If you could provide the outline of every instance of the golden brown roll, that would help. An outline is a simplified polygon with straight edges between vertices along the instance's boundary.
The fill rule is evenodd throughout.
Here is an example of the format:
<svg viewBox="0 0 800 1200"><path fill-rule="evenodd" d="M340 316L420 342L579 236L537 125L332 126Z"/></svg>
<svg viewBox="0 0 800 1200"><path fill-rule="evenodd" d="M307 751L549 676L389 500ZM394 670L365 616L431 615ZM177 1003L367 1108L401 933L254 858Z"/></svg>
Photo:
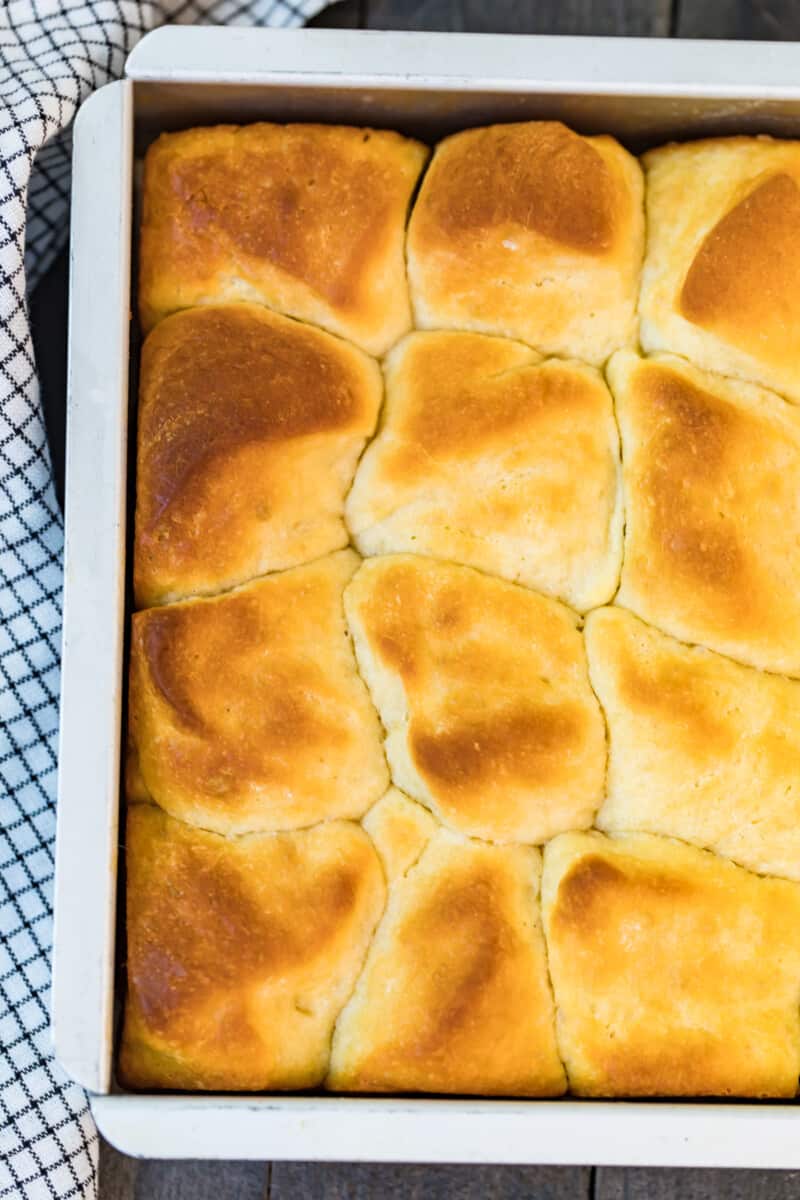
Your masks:
<svg viewBox="0 0 800 1200"><path fill-rule="evenodd" d="M636 340L635 311L644 238L642 173L636 160L611 137L582 138L558 122L529 122L466 130L444 140L437 148L412 213L407 245L409 275L416 325L421 328L457 328L518 338L541 351L601 364L614 349Z"/></svg>
<svg viewBox="0 0 800 1200"><path fill-rule="evenodd" d="M386 365L386 399L380 431L362 458L345 508L346 520L358 549L365 555L410 551L464 563L532 587L585 610L609 600L618 585L622 546L622 516L618 437L609 392L595 368L556 360L544 362L522 343L470 333L423 333L411 335L392 351Z"/></svg>
<svg viewBox="0 0 800 1200"><path fill-rule="evenodd" d="M290 829L337 817L359 818L386 788L387 778L378 720L357 670L342 608L342 592L360 560L348 550L246 586L224 596L147 610L133 616L129 702L133 762L130 773L136 798L145 792L173 815L221 833Z"/></svg>
<svg viewBox="0 0 800 1200"><path fill-rule="evenodd" d="M800 358L797 351L800 315L800 142L760 137L722 138L662 147L645 155L648 234L641 297L641 341L647 350L666 350L683 355L703 367L766 385L800 403Z"/></svg>
<svg viewBox="0 0 800 1200"><path fill-rule="evenodd" d="M540 854L534 848L483 844L437 828L432 818L426 838L414 803L393 791L377 806L391 814L371 812L367 822L387 865L390 897L353 996L337 1022L327 1083L330 1089L368 1092L405 1091L499 1095L554 1096L564 1092L564 1073L555 1045L552 1001L539 915ZM421 842L416 857L408 862L408 840Z"/></svg>
<svg viewBox="0 0 800 1200"><path fill-rule="evenodd" d="M661 356L643 361L626 351L613 359L608 370L622 436L626 519L626 543L618 601L648 622L685 641L701 644L764 670L800 675L800 443L800 411L770 392L694 369L680 359Z"/></svg>
<svg viewBox="0 0 800 1200"><path fill-rule="evenodd" d="M172 311L200 304L246 300L258 302L346 337L372 354L381 354L411 326L403 250L406 215L416 181L428 156L427 147L393 132L335 126L261 123L247 126L216 126L163 135L149 148L145 161L139 285L140 318L145 332Z"/></svg>
<svg viewBox="0 0 800 1200"><path fill-rule="evenodd" d="M714 850L755 871L800 880L800 683L742 666L702 648L689 647L649 627L621 608L602 608L588 615L585 636L591 681L605 712L609 731L609 762L606 797L594 823L604 831L641 831L674 836Z"/></svg>
<svg viewBox="0 0 800 1200"><path fill-rule="evenodd" d="M134 557L134 588L138 607L222 590L267 572L293 566L344 546L348 540L343 521L343 504L361 451L376 422L383 389L379 371L373 360L343 341L255 305L234 305L186 311L164 321L145 342L142 358L138 428L137 496Z"/></svg>
<svg viewBox="0 0 800 1200"><path fill-rule="evenodd" d="M573 613L556 602L468 568L413 556L389 556L366 560L345 593L345 607L360 667L387 732L386 749L394 784L430 807L448 825L465 834L501 842L538 843L565 829L588 827L601 800L605 768L605 731L601 712L589 684L584 648Z"/></svg>
<svg viewBox="0 0 800 1200"><path fill-rule="evenodd" d="M440 826L428 809L413 801L397 788L391 786L383 797L374 805L364 817L361 824L372 840L381 860L387 882L394 883L403 876L414 866L428 842L439 831Z"/></svg>
<svg viewBox="0 0 800 1200"><path fill-rule="evenodd" d="M542 886L542 906L550 972L556 1000L558 1042L573 1093L585 1096L693 1096L794 1097L800 1069L800 886L784 880L763 879L707 852L666 839L640 835L607 839L594 832L564 834L545 847Z"/></svg>
<svg viewBox="0 0 800 1200"><path fill-rule="evenodd" d="M228 839L178 822L151 805L135 805L129 810L127 830L127 1001L120 1062L122 1083L135 1088L238 1090L295 1089L318 1085L326 1074L333 1023L353 986L384 903L385 887L380 862L368 838L356 824L333 822L299 832Z"/></svg>

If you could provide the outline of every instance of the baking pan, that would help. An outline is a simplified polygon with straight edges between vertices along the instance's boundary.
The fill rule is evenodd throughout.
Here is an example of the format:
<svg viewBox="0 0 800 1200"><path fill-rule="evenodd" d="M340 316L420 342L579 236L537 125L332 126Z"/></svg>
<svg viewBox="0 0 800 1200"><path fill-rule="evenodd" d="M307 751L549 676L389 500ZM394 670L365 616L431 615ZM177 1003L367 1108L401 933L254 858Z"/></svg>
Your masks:
<svg viewBox="0 0 800 1200"><path fill-rule="evenodd" d="M158 132L203 123L260 119L347 122L389 127L430 140L468 125L531 118L560 118L584 133L609 132L636 151L671 138L742 132L800 137L800 45L738 43L166 27L144 38L128 59L126 79L102 88L82 107L75 125L69 347L65 587L52 1013L56 1055L68 1073L92 1093L91 1105L102 1134L127 1153L160 1157L800 1167L800 1105L794 1103L614 1102L303 1096L136 1095L123 1093L113 1078L116 907L125 608L130 310L135 162Z"/></svg>

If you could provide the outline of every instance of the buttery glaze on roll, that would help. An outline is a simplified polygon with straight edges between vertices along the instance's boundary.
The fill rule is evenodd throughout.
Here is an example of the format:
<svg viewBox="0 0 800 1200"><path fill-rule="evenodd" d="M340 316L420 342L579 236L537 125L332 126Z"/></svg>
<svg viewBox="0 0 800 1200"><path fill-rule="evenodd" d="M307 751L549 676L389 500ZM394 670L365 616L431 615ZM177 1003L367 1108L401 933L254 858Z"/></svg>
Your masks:
<svg viewBox="0 0 800 1200"><path fill-rule="evenodd" d="M234 1091L302 1089L319 1085L327 1072L333 1023L353 986L384 903L385 886L380 862L369 839L357 825L336 821L298 832L227 838L178 822L151 805L135 805L129 810L127 826L127 999L120 1062L121 1079L128 1087Z"/></svg>
<svg viewBox="0 0 800 1200"><path fill-rule="evenodd" d="M348 539L343 520L344 499L367 437L373 432L383 392L378 366L363 353L339 339L255 305L232 305L190 310L168 318L146 340L142 356L138 426L137 494L133 583L138 607L221 591L264 573L290 567L345 546Z"/></svg>
<svg viewBox="0 0 800 1200"><path fill-rule="evenodd" d="M626 519L625 549L618 602L651 624L684 641L701 644L760 669L800 676L800 411L771 392L694 369L681 359L661 356L644 360L624 351L612 360L608 371L622 437Z"/></svg>
<svg viewBox="0 0 800 1200"><path fill-rule="evenodd" d="M800 880L800 682L756 671L705 649L687 646L648 626L621 608L601 608L588 616L585 635L591 681L605 712L609 733L609 762L606 796L594 823L604 831L641 831L674 836L712 849L755 871Z"/></svg>
<svg viewBox="0 0 800 1200"><path fill-rule="evenodd" d="M358 556L348 550L245 586L224 596L147 610L132 617L129 712L132 758L128 771L134 799L146 794L173 815L225 834L296 828L331 818L359 818L384 791L388 781L378 719L357 669L342 609L342 591L358 566Z"/></svg>
<svg viewBox="0 0 800 1200"><path fill-rule="evenodd" d="M535 848L484 844L440 829L434 820L399 792L391 792L364 821L383 858L389 884L389 899L353 996L337 1023L327 1084L333 1090L370 1092L405 1091L488 1095L553 1096L563 1093L566 1081L555 1043L553 1008L539 914L540 854Z"/></svg>
<svg viewBox="0 0 800 1200"><path fill-rule="evenodd" d="M425 176L409 224L407 264L417 328L456 328L518 338L542 352L601 364L613 350L636 341L635 313L644 240L643 177L637 161L610 136L583 138L558 122L525 122L462 131L440 142Z"/></svg>
<svg viewBox="0 0 800 1200"><path fill-rule="evenodd" d="M800 1061L800 886L787 881L761 878L707 852L666 839L637 834L607 839L594 832L562 834L544 849L542 905L549 966L556 999L558 1042L572 1092L584 1096L712 1096L790 1098L796 1094Z"/></svg>
<svg viewBox="0 0 800 1200"><path fill-rule="evenodd" d="M602 715L589 683L585 654L575 615L553 600L471 569L413 556L388 556L366 560L345 592L345 606L360 668L387 731L386 750L394 784L430 807L447 825L464 834L500 842L539 843L566 829L588 827L602 799L605 768L605 733Z"/></svg>
<svg viewBox="0 0 800 1200"><path fill-rule="evenodd" d="M172 311L194 305L245 300L258 302L341 335L373 354L382 354L411 324L403 248L407 210L415 184L429 153L426 146L393 132L339 126L259 123L246 126L218 126L162 135L150 148L145 159L140 260L140 317L145 332Z"/></svg>
<svg viewBox="0 0 800 1200"><path fill-rule="evenodd" d="M461 131L439 143L405 225L428 149L396 133L325 125L216 126L162 136L147 151L138 296L143 329L138 432L127 770L127 992L119 1071L122 1085L145 1090L401 1092L488 1096L793 1098L800 1062L800 407L800 154L800 142L735 137L653 150L641 165L611 137L583 137L556 122L532 121Z"/></svg>
<svg viewBox="0 0 800 1200"><path fill-rule="evenodd" d="M800 320L800 143L762 136L713 139L662 147L645 155L648 235L641 296L641 338L644 349L670 351L688 357L699 366L760 383L800 403L800 361L797 332Z"/></svg>
<svg viewBox="0 0 800 1200"><path fill-rule="evenodd" d="M380 431L362 457L344 513L358 550L366 555L408 551L464 563L537 589L584 610L610 600L618 584L622 547L622 512L618 436L609 392L597 370L577 363L544 361L520 342L465 333L422 333L409 336L392 352L386 364L386 398Z"/></svg>

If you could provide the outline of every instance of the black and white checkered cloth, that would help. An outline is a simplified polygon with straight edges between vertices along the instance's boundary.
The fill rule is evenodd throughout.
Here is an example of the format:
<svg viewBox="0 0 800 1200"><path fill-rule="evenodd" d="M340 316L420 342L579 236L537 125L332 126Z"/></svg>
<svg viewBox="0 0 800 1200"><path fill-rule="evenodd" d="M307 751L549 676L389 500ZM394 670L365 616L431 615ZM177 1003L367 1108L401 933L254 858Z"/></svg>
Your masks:
<svg viewBox="0 0 800 1200"><path fill-rule="evenodd" d="M28 321L26 293L45 270L66 237L70 166L69 126L81 101L94 89L122 73L126 55L144 32L163 22L297 26L326 4L321 0L0 0L0 1198L96 1197L97 1136L83 1091L65 1077L51 1057L48 1020L59 675L62 520L55 498Z"/></svg>

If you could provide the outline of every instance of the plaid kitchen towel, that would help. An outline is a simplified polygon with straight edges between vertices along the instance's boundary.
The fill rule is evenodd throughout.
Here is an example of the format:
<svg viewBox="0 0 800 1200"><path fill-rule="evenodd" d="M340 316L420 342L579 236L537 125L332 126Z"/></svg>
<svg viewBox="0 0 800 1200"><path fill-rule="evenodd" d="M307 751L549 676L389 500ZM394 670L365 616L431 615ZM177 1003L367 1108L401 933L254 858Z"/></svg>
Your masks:
<svg viewBox="0 0 800 1200"><path fill-rule="evenodd" d="M321 0L0 0L0 1198L96 1197L97 1137L84 1093L64 1076L51 1057L48 1021L59 677L62 520L55 499L29 327L26 293L50 263L66 236L70 168L69 127L79 105L93 90L122 73L126 55L143 33L163 22L297 26L326 4Z"/></svg>

